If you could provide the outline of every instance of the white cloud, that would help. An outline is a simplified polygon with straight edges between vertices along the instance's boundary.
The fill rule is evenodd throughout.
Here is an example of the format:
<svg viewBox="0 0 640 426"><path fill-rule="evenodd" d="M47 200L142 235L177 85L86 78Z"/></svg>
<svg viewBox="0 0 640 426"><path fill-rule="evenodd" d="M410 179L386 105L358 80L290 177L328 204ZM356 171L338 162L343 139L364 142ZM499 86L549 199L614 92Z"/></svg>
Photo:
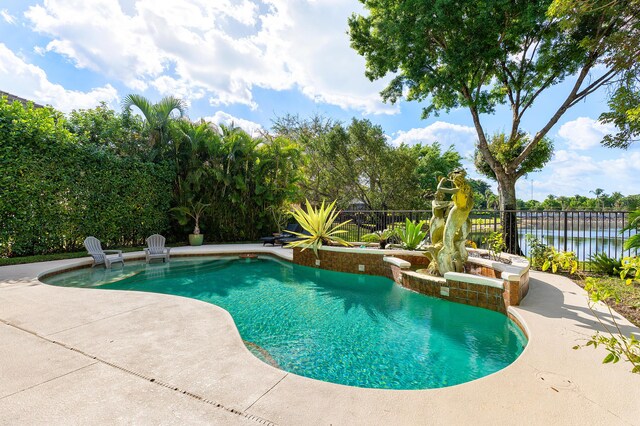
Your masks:
<svg viewBox="0 0 640 426"><path fill-rule="evenodd" d="M531 186L531 180L533 180L534 198L540 200L551 194L558 196L571 196L577 194L589 196L589 191L599 187L604 188L610 193L617 191L627 195L638 193L640 186L640 152L626 152L618 151L618 158L598 160L592 157L578 154L576 151L558 150L553 159L542 172L534 174L528 181L520 180L517 187L518 197L526 200L530 198Z"/></svg>
<svg viewBox="0 0 640 426"><path fill-rule="evenodd" d="M182 0L138 0L122 9L119 3L111 0L96 0L81 2L70 0L50 0L29 8L25 15L31 22L35 30L52 38L45 49L70 59L77 68L86 68L119 80L133 90L142 90L153 85L162 95L178 93L193 99L207 95L211 105L243 104L253 108L257 107L253 91L257 88L277 90L297 90L313 100L370 113L397 113L399 107L382 104L378 94L385 82L370 83L364 75L364 59L351 50L346 32L348 16L360 5L339 0L314 1L310 0Z"/></svg>
<svg viewBox="0 0 640 426"><path fill-rule="evenodd" d="M461 155L467 157L473 154L477 138L477 134L475 128L441 121L437 121L430 125L422 128L414 128L407 131L399 131L391 143L397 146L402 143L413 145L418 143L429 144L438 141L444 150L452 144Z"/></svg>
<svg viewBox="0 0 640 426"><path fill-rule="evenodd" d="M3 9L1 10L0 11L0 16L9 24L13 25L16 21L15 17L11 15L7 9Z"/></svg>
<svg viewBox="0 0 640 426"><path fill-rule="evenodd" d="M605 124L588 117L580 117L575 120L564 123L558 131L558 135L564 139L569 147L573 149L584 150L598 146L605 135L615 132L615 126L611 124Z"/></svg>
<svg viewBox="0 0 640 426"><path fill-rule="evenodd" d="M0 79L3 83L4 89L12 94L28 99L41 104L49 104L64 112L68 112L74 109L84 109L93 108L102 101L113 104L117 99L117 91L109 84L102 87L95 88L87 92L67 90L62 86L49 81L44 70L32 64L28 64L5 45L0 42Z"/></svg>
<svg viewBox="0 0 640 426"><path fill-rule="evenodd" d="M235 117L225 112L221 111L217 111L213 116L202 118L205 120L217 124L223 124L229 126L239 127L244 130L251 135L255 136L259 134L263 129L261 125L257 123L244 119Z"/></svg>

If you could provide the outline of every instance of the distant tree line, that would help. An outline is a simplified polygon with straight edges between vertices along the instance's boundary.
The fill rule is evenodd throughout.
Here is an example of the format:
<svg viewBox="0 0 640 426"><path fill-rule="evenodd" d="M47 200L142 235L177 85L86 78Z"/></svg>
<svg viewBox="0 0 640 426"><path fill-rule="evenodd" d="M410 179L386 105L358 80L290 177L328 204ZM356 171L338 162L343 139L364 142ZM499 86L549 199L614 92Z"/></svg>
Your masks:
<svg viewBox="0 0 640 426"><path fill-rule="evenodd" d="M562 196L548 195L546 199L542 201L532 200L525 201L518 199L518 210L587 210L630 211L640 209L640 194L631 195L625 196L619 192L614 192L611 194L607 194L600 188L590 192L597 192L598 196L591 198L582 195L566 196Z"/></svg>

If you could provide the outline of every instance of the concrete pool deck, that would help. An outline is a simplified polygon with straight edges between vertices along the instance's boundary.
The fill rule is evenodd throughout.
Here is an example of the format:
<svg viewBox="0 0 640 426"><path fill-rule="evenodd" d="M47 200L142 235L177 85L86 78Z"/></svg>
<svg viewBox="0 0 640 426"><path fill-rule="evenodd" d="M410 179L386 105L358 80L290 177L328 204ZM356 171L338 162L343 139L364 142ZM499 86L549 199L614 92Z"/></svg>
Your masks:
<svg viewBox="0 0 640 426"><path fill-rule="evenodd" d="M521 356L509 367L479 380L446 388L416 391L398 391L355 388L317 381L275 369L255 358L244 346L230 315L221 308L196 300L162 294L56 287L43 284L36 278L47 270L88 262L85 258L32 264L0 267L0 424L97 424L104 423L171 424L280 424L284 425L341 424L557 424L640 425L640 375L631 374L629 364L601 365L605 350L571 349L599 328L588 307L586 292L567 278L532 271L530 292L521 305L510 309L526 326L530 342ZM261 252L291 258L291 250L246 244L172 248L172 254ZM623 332L640 334L640 330L618 315ZM126 253L125 258L137 257L143 253ZM610 321L604 310L601 316Z"/></svg>

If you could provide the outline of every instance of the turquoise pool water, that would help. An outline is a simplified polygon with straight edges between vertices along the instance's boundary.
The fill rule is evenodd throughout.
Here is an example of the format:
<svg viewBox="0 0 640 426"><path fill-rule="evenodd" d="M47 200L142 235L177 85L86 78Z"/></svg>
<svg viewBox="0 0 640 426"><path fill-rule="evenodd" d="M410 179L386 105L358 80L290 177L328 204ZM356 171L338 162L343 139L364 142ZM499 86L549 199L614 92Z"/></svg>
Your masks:
<svg viewBox="0 0 640 426"><path fill-rule="evenodd" d="M122 268L115 265L111 271L100 268L76 270L47 278L45 282L53 285L165 293L199 299L219 306L229 311L249 349L262 359L277 363L279 368L299 375L330 382L369 388L404 389L420 389L444 387L471 381L502 369L514 361L526 346L526 338L518 327L504 315L488 310L450 302L409 291L382 277L340 273L295 265L269 258L241 259L236 258L174 258L170 264L129 262Z"/></svg>

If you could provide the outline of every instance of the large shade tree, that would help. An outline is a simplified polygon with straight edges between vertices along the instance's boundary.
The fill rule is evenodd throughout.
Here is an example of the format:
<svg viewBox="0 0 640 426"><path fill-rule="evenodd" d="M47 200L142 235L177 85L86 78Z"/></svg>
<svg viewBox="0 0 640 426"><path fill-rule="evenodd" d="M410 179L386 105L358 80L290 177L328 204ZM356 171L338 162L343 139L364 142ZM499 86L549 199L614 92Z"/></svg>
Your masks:
<svg viewBox="0 0 640 426"><path fill-rule="evenodd" d="M304 150L305 164L305 179L299 183L307 198L315 202L325 200L337 200L338 208L346 208L356 203L364 205L366 209L417 209L430 208L431 202L425 198L432 196L437 186L437 177L445 175L460 165L461 156L451 147L443 151L438 143L394 146L388 140L381 127L367 120L353 119L348 125L317 116L306 119L289 115L275 119L273 127L274 133L297 141Z"/></svg>
<svg viewBox="0 0 640 426"><path fill-rule="evenodd" d="M610 147L627 148L634 142L640 141L640 80L639 76L640 64L640 0L554 0L548 14L561 20L563 26L570 30L581 25L583 20L591 16L616 15L622 20L621 31L611 36L605 41L608 54L604 60L608 66L619 71L618 76L611 80L608 104L609 110L599 116L601 121L614 124L617 128L617 132L604 136L603 144ZM589 43L595 43L599 41L586 38L582 42Z"/></svg>
<svg viewBox="0 0 640 426"><path fill-rule="evenodd" d="M601 8L576 15L571 25L547 13L552 1L529 1L519 0L490 2L449 0L427 1L361 0L368 13L364 15L353 15L349 21L351 46L366 59L366 76L373 80L382 78L391 73L393 77L381 94L384 100L394 102L405 96L408 100L427 101L423 116L462 107L469 110L478 138L477 148L495 176L499 186L500 207L504 212L517 208L515 186L519 169L567 110L583 100L590 94L621 76L626 69L610 60L618 52L610 41L628 38L629 21L638 18L630 15L622 3L614 8ZM500 104L507 104L512 112L506 140L507 146L521 141L523 117L546 90L568 79L567 89L547 112L541 128L529 132L533 135L514 158L503 163L492 153L482 119L482 114L492 114ZM519 252L516 223L514 214L502 214L509 251Z"/></svg>

